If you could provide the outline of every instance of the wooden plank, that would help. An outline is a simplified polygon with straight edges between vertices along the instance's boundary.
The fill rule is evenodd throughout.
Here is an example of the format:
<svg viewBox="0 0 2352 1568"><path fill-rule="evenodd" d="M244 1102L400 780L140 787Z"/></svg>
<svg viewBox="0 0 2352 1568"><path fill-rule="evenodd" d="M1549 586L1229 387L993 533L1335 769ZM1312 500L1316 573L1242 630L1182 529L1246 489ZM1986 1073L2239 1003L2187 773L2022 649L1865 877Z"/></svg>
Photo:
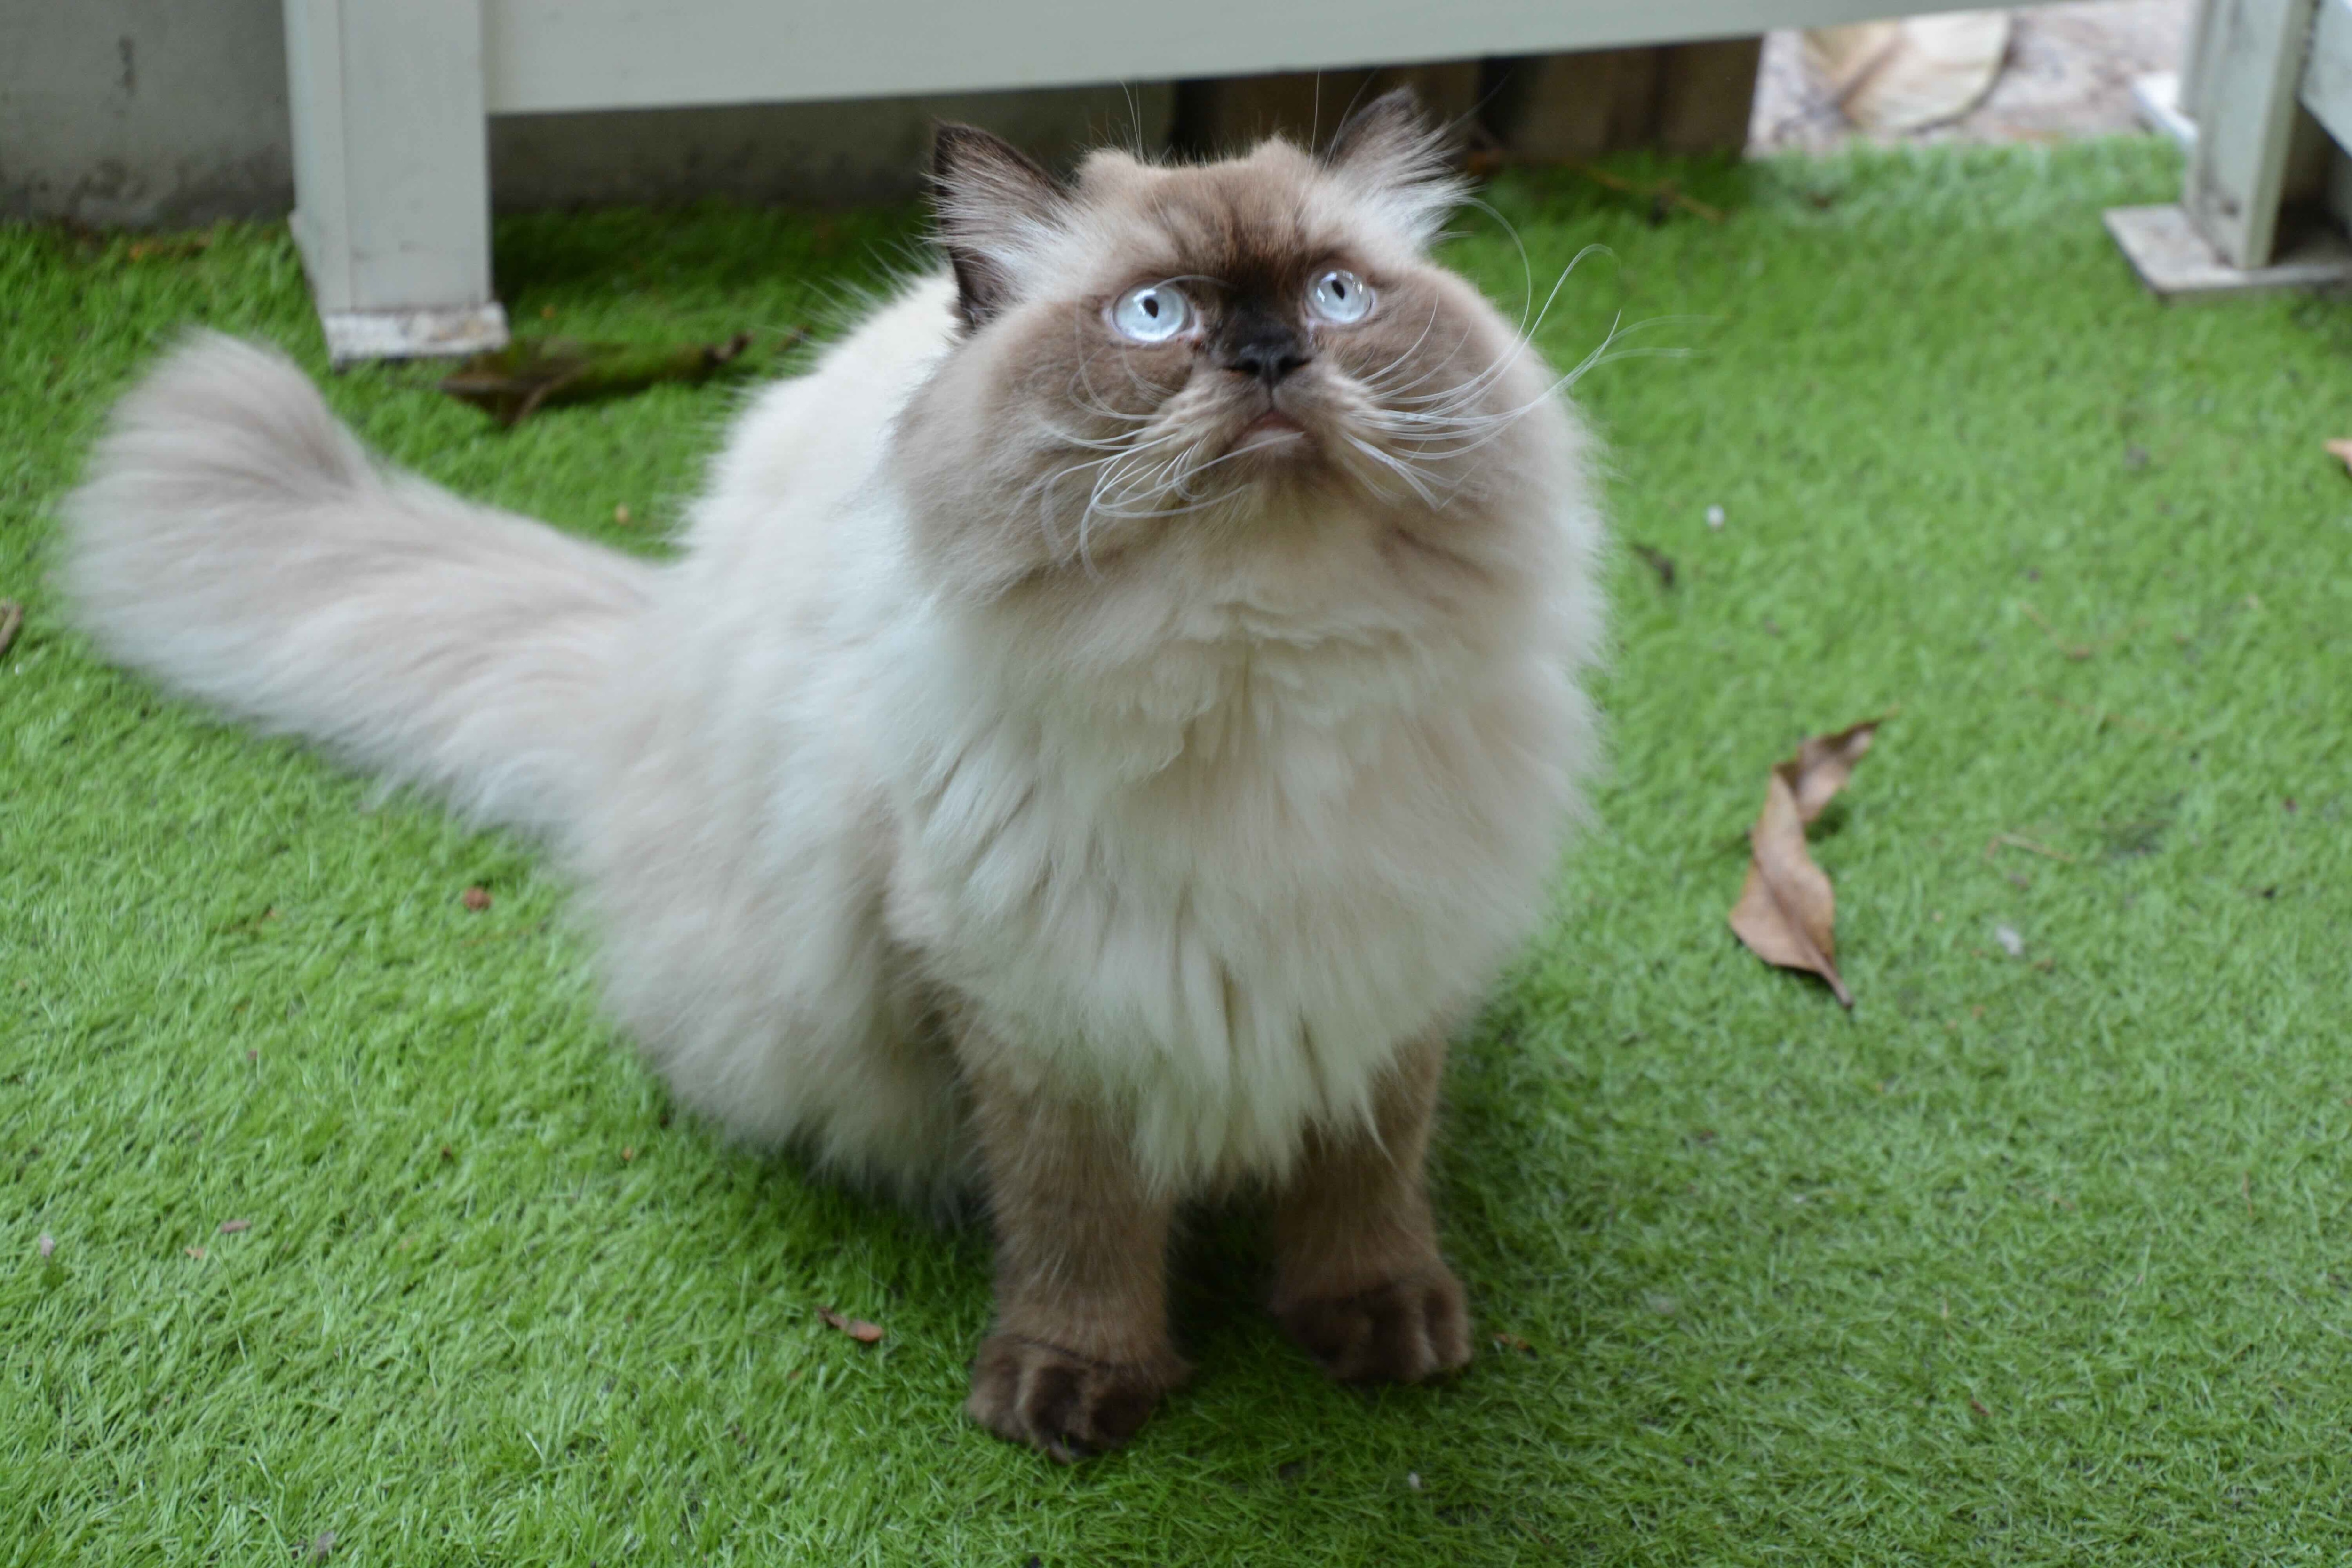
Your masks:
<svg viewBox="0 0 2352 1568"><path fill-rule="evenodd" d="M943 5L938 0L702 0L677 5L646 0L482 0L487 107L493 112L526 112L707 103L797 100L1360 68L1385 61L1443 61L1754 36L1763 26L1808 26L1969 7L1969 0L1480 0L1470 5L1431 5L1425 0L1354 0L1348 5L1242 0L1192 0L1177 26L1158 0L1015 0Z"/></svg>
<svg viewBox="0 0 2352 1568"><path fill-rule="evenodd" d="M2181 205L2222 260L2240 269L2261 268L2272 259L2295 142L2297 96L2309 38L2315 0L2215 0L2206 12L2198 46L2199 100L2188 109L2200 130L2190 156Z"/></svg>
<svg viewBox="0 0 2352 1568"><path fill-rule="evenodd" d="M1752 120L1763 40L1759 35L1747 37L1702 41L1666 47L1662 62L1660 89L1654 132L1657 145L1671 153L1743 153Z"/></svg>
<svg viewBox="0 0 2352 1568"><path fill-rule="evenodd" d="M2301 102L2337 143L2352 147L2352 0L2321 0L2299 93Z"/></svg>

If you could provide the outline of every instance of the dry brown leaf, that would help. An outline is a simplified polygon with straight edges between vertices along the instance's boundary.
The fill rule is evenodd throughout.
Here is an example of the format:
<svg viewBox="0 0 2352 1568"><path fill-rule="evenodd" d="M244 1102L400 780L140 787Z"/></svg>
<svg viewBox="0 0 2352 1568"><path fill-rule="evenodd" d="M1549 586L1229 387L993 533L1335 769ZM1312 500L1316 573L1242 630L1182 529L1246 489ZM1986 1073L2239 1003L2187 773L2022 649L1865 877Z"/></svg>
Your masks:
<svg viewBox="0 0 2352 1568"><path fill-rule="evenodd" d="M884 1331L878 1325L864 1321L846 1317L828 1307L821 1307L818 1310L820 1318L828 1325L845 1333L862 1343L872 1344L879 1342L884 1336Z"/></svg>
<svg viewBox="0 0 2352 1568"><path fill-rule="evenodd" d="M217 1228L219 1234L231 1235L241 1233L249 1228L251 1223L248 1219L234 1218L221 1222Z"/></svg>
<svg viewBox="0 0 2352 1568"><path fill-rule="evenodd" d="M2348 472L2352 472L2352 438L2329 439L2323 443L2324 448L2330 454L2345 463Z"/></svg>
<svg viewBox="0 0 2352 1568"><path fill-rule="evenodd" d="M468 911L478 912L486 910L491 906L492 899L488 890L478 886L473 886L465 889L461 896L461 903Z"/></svg>
<svg viewBox="0 0 2352 1568"><path fill-rule="evenodd" d="M1853 1001L1834 964L1834 896L1829 879L1811 858L1803 832L1850 779L1854 766L1871 746L1879 720L1874 718L1830 736L1807 738L1794 758L1775 765L1768 781L1765 805L1750 832L1751 859L1745 886L1728 921L1738 940L1770 964L1813 973L1825 980L1842 1005L1850 1008Z"/></svg>

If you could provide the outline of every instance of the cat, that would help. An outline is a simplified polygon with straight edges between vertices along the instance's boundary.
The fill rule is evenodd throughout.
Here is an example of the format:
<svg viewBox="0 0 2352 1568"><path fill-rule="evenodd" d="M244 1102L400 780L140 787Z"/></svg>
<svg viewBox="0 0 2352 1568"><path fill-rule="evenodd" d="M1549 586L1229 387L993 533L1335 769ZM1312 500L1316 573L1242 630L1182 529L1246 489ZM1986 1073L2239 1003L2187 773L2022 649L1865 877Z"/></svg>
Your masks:
<svg viewBox="0 0 2352 1568"><path fill-rule="evenodd" d="M1276 1319L1338 1379L1423 1381L1464 1366L1472 1343L1463 1289L1440 1252L1423 1173L1448 1038L1539 917L1599 746L1582 685L1603 636L1591 439L1521 332L1428 250L1462 194L1438 138L1402 92L1368 104L1319 155L1276 139L1224 162L1165 166L1101 151L1064 184L986 132L942 126L932 168L942 269L908 281L802 375L767 387L739 417L669 563L632 559L378 468L287 360L231 338L196 336L124 399L65 513L62 577L81 624L110 658L265 731L285 732L552 844L582 891L613 1012L680 1100L729 1132L924 1202L973 1194L994 1228L996 1321L974 1360L966 1411L987 1429L1066 1460L1121 1444L1187 1373L1166 1321L1166 1241L1180 1205L1246 1189L1269 1194Z"/></svg>

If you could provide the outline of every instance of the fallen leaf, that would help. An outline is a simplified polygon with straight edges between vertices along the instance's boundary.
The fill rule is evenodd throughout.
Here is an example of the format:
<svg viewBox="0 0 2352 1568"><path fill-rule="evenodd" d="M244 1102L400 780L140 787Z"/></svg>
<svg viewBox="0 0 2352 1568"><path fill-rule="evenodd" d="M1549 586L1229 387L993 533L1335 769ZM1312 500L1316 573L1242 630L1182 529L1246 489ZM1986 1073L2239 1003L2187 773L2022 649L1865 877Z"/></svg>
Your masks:
<svg viewBox="0 0 2352 1568"><path fill-rule="evenodd" d="M823 1321L862 1343L872 1344L879 1342L884 1336L884 1331L879 1326L865 1321L846 1317L830 1308L822 1307L817 1310Z"/></svg>
<svg viewBox="0 0 2352 1568"><path fill-rule="evenodd" d="M625 526L629 525L632 521L632 513L630 508L625 503L619 503L614 506L613 516L615 524Z"/></svg>
<svg viewBox="0 0 2352 1568"><path fill-rule="evenodd" d="M218 1227L219 1234L226 1235L238 1234L249 1228L251 1223L248 1219L238 1218L222 1221Z"/></svg>
<svg viewBox="0 0 2352 1568"><path fill-rule="evenodd" d="M753 336L740 331L720 343L656 346L590 342L553 336L515 339L505 348L472 356L439 384L442 391L485 410L509 429L543 406L631 394L662 383L698 384L724 367L747 368ZM786 335L775 352L780 353L804 340L805 331L797 328Z"/></svg>
<svg viewBox="0 0 2352 1568"><path fill-rule="evenodd" d="M625 1163L632 1163L636 1156L636 1152L634 1146L625 1146L622 1152L621 1156Z"/></svg>
<svg viewBox="0 0 2352 1568"><path fill-rule="evenodd" d="M2329 439L2322 444L2327 452L2346 464L2347 472L2352 474L2352 438Z"/></svg>
<svg viewBox="0 0 2352 1568"><path fill-rule="evenodd" d="M1663 588L1672 591L1676 582L1676 568L1674 561L1661 550L1644 543L1636 542L1632 545L1634 553L1653 569L1658 576Z"/></svg>
<svg viewBox="0 0 2352 1568"><path fill-rule="evenodd" d="M462 905L470 911L479 912L488 910L492 901L491 895L479 885L467 888L461 896Z"/></svg>
<svg viewBox="0 0 2352 1568"><path fill-rule="evenodd" d="M1825 981L1843 1005L1851 1008L1853 1000L1834 965L1834 896L1829 879L1810 858L1803 831L1850 779L1853 768L1872 744L1878 718L1828 736L1807 738L1793 759L1776 764L1768 779L1766 803L1750 832L1751 859L1746 883L1728 921L1739 941L1770 964L1813 973Z"/></svg>
<svg viewBox="0 0 2352 1568"><path fill-rule="evenodd" d="M1534 1348L1528 1341L1516 1334L1497 1331L1492 1335L1493 1342L1498 1350L1514 1351L1532 1356L1535 1352Z"/></svg>
<svg viewBox="0 0 2352 1568"><path fill-rule="evenodd" d="M332 1531L326 1531L319 1533L310 1542L308 1549L309 1561L314 1563L324 1563L333 1552L338 1542L336 1532Z"/></svg>
<svg viewBox="0 0 2352 1568"><path fill-rule="evenodd" d="M22 626L24 616L22 606L15 601L0 600L0 655L4 655L12 645Z"/></svg>
<svg viewBox="0 0 2352 1568"><path fill-rule="evenodd" d="M205 1249L200 1247L190 1246L184 1248L185 1255L193 1259L201 1260L205 1259L207 1255Z"/></svg>

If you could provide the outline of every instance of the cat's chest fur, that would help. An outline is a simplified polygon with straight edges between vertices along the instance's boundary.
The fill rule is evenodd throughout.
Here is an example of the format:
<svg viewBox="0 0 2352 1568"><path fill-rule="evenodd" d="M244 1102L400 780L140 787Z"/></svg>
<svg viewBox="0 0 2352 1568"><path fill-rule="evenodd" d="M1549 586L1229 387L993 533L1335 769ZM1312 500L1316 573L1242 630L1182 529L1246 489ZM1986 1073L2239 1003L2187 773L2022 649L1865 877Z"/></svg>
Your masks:
<svg viewBox="0 0 2352 1568"><path fill-rule="evenodd" d="M1460 1022L1533 914L1559 848L1570 778L1551 752L1575 723L1574 695L1539 646L1500 662L1454 667L1399 637L1260 637L1235 623L1221 636L1173 639L1131 665L1096 672L1081 687L1025 679L1015 660L945 658L951 632L934 627L929 686L894 691L887 766L897 836L887 914L895 931L1030 1072L1123 1108L1145 1167L1177 1185L1284 1169L1308 1123L1347 1121L1367 1113L1374 1084L1402 1043Z"/></svg>

